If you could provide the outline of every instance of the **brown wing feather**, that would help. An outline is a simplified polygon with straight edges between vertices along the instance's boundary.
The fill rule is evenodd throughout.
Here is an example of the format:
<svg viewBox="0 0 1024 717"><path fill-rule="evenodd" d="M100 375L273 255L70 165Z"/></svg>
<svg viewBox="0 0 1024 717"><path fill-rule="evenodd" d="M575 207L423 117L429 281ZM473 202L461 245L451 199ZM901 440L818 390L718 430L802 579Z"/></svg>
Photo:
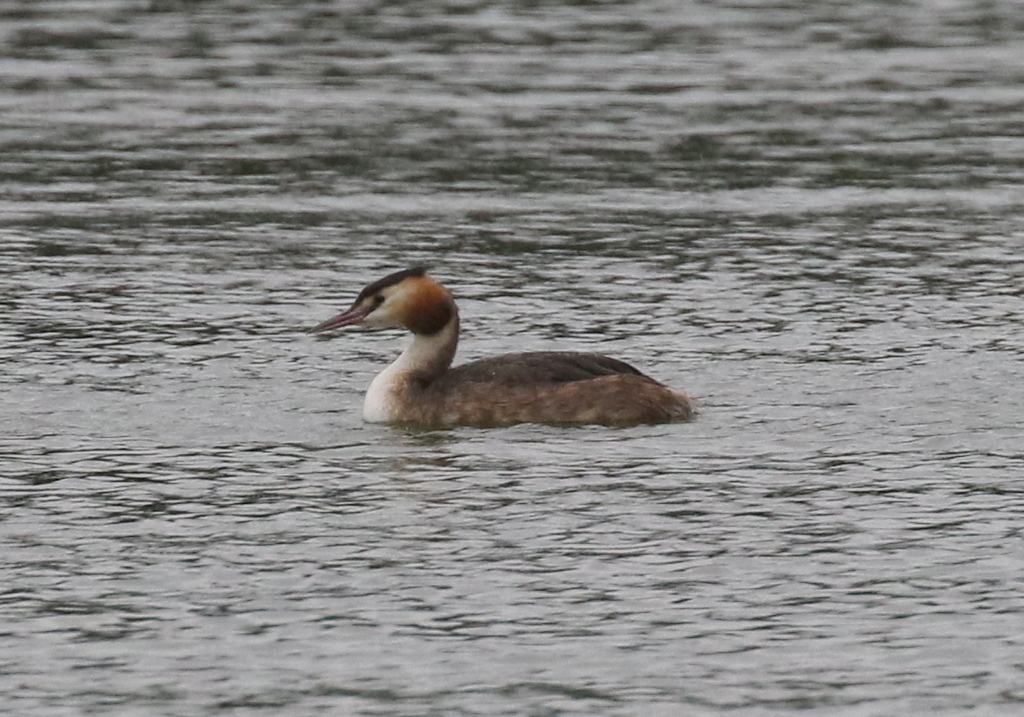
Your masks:
<svg viewBox="0 0 1024 717"><path fill-rule="evenodd" d="M627 363L599 354L564 352L531 352L505 355L468 363L451 369L439 379L439 383L482 383L504 386L563 384L620 374L643 376L641 372Z"/></svg>
<svg viewBox="0 0 1024 717"><path fill-rule="evenodd" d="M434 381L417 383L401 412L413 424L427 426L496 426L523 423L628 425L689 420L694 410L692 400L684 393L670 389L622 361L596 354L538 352L506 355L465 364L446 372Z"/></svg>

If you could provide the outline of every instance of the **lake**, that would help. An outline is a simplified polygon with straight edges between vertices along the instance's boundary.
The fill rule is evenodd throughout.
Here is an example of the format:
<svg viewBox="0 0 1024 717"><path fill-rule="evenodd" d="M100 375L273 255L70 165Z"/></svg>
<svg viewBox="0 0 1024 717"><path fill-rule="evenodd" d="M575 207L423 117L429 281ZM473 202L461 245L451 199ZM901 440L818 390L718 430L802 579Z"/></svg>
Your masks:
<svg viewBox="0 0 1024 717"><path fill-rule="evenodd" d="M472 2L455 0L276 3L252 9L228 1L52 2L4 6L0 52L0 506L3 563L0 712L22 715L610 715L1015 715L1024 704L1024 412L1024 26L1017 3ZM536 426L420 431L361 422L362 393L407 339L400 332L351 330L313 337L306 330L348 305L366 282L423 263L458 299L464 327L458 362L519 350L581 350L611 354L700 399L695 422L623 429Z"/></svg>

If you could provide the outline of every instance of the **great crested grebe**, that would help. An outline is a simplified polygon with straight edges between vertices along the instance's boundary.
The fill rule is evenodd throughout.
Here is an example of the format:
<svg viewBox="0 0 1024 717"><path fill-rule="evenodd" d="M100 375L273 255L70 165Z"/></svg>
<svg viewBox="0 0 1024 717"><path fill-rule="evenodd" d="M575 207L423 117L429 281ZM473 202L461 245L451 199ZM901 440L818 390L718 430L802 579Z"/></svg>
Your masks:
<svg viewBox="0 0 1024 717"><path fill-rule="evenodd" d="M459 326L458 310L450 293L427 275L422 267L396 272L366 286L349 309L311 329L312 334L359 323L376 328L403 327L414 333L413 341L393 363L375 377L367 391L363 407L363 419L369 422L395 422L427 427L475 426L480 427L506 426L521 423L630 425L690 420L694 413L694 402L687 394L667 387L621 361L598 354L558 352L513 353L449 368L457 349Z"/></svg>

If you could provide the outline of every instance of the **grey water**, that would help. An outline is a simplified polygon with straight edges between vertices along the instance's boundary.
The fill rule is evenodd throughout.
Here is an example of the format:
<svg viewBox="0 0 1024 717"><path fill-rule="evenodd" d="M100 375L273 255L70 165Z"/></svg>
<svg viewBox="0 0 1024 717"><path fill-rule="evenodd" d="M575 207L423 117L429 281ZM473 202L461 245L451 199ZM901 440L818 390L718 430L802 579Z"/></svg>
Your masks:
<svg viewBox="0 0 1024 717"><path fill-rule="evenodd" d="M0 713L16 715L776 715L1013 715L1024 709L1024 19L1016 2L481 2L453 0L268 3L71 0L0 5ZM696 422L666 426L417 431L361 422L362 391L405 341L398 332L305 333L386 272L422 263L457 296L465 325L459 360L529 349L596 350L628 361L701 400Z"/></svg>

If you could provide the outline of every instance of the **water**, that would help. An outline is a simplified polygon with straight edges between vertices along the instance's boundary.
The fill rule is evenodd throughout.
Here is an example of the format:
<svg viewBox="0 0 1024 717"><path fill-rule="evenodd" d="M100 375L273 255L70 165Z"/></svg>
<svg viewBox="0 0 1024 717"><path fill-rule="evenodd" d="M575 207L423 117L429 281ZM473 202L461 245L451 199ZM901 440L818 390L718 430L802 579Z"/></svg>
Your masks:
<svg viewBox="0 0 1024 717"><path fill-rule="evenodd" d="M29 2L3 8L0 233L0 529L4 546L0 607L0 712L22 715L342 715L1017 714L1024 700L1021 445L1024 137L1021 132L1023 27L1014 2L789 4L301 3L241 11L230 3ZM365 385L402 342L394 333L303 334L383 273L423 261L456 292L465 322L462 361L512 350L591 349L623 358L700 398L703 412L693 424L626 429L538 427L420 432L362 424L358 408Z"/></svg>

